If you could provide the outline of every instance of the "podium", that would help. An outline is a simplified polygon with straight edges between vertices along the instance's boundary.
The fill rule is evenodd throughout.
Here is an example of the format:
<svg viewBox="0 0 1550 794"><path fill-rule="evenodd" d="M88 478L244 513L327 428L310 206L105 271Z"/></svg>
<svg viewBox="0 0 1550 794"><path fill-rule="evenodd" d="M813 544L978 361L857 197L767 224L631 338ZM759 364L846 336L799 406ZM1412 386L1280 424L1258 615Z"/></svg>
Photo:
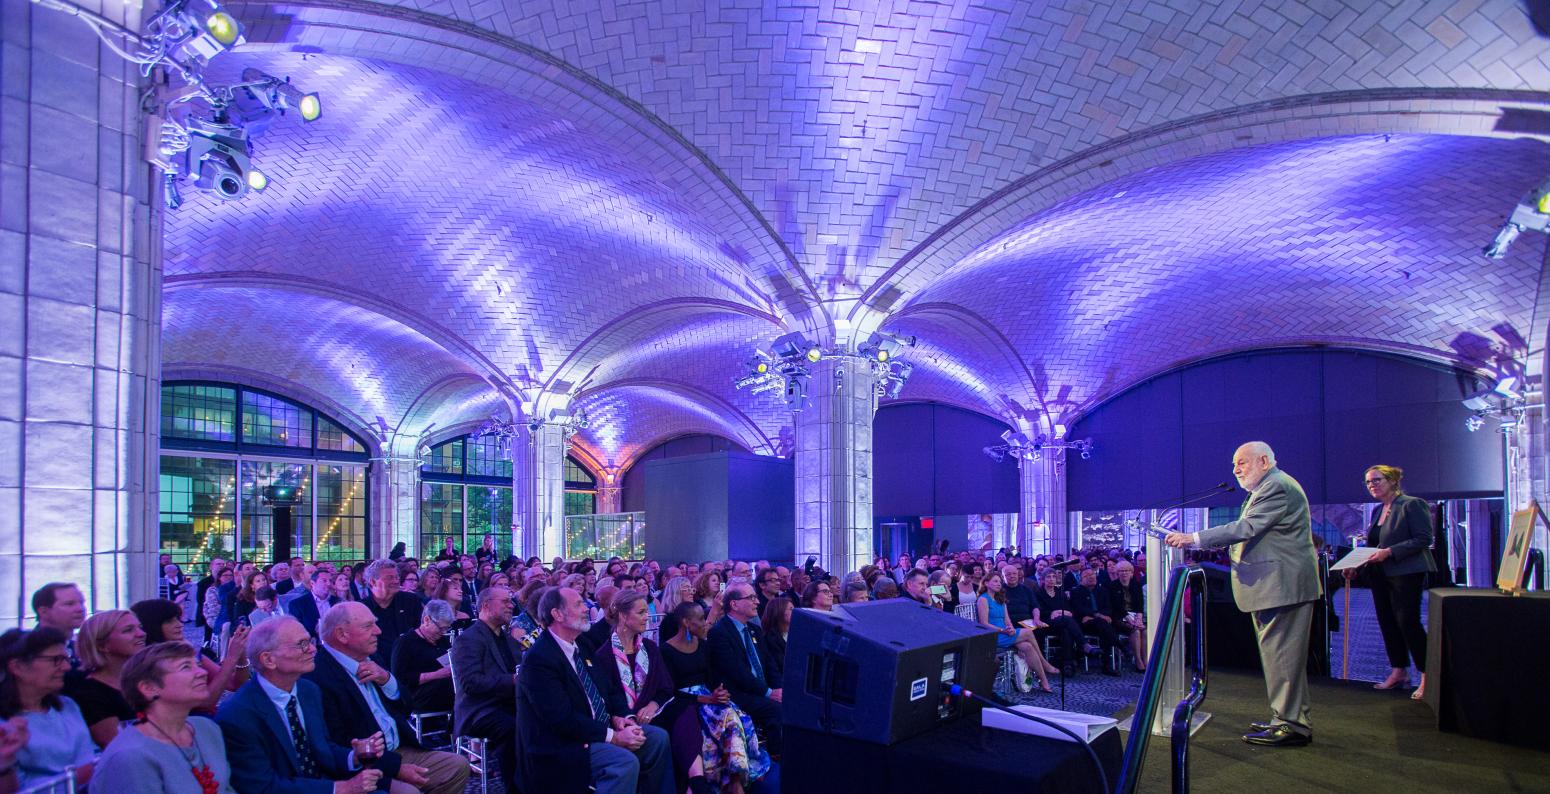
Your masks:
<svg viewBox="0 0 1550 794"><path fill-rule="evenodd" d="M1148 649L1157 647L1157 632L1161 629L1163 605L1166 598L1168 584L1173 571L1185 564L1184 550L1172 548L1163 543L1162 538L1169 530L1154 524L1146 528L1146 596ZM1174 626L1170 653L1165 661L1160 706L1154 715L1151 729L1154 736L1171 736L1173 707L1189 693L1191 681L1185 658L1185 623L1181 620ZM1193 736L1211 717L1211 713L1197 710L1191 722L1189 733Z"/></svg>

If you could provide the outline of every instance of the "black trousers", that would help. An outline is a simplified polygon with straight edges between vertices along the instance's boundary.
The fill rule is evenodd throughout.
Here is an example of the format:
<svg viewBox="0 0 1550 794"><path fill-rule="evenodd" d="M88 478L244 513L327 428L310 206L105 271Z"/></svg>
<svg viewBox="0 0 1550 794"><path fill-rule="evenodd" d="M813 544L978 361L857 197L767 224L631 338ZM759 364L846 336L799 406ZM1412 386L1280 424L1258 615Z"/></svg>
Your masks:
<svg viewBox="0 0 1550 794"><path fill-rule="evenodd" d="M1421 619L1421 597L1428 574L1423 572L1388 577L1377 569L1370 571L1369 581L1377 619L1390 665L1394 668L1408 668L1411 658L1419 670L1425 673L1427 640Z"/></svg>
<svg viewBox="0 0 1550 794"><path fill-rule="evenodd" d="M1097 617L1090 617L1081 622L1085 633L1095 636L1099 639L1101 648L1105 651L1105 657L1106 664L1109 657L1108 651L1119 643L1118 635L1110 622Z"/></svg>
<svg viewBox="0 0 1550 794"><path fill-rule="evenodd" d="M759 696L735 700L734 704L751 718L764 741L768 752L778 757L783 749L783 719L782 704L766 697Z"/></svg>
<svg viewBox="0 0 1550 794"><path fill-rule="evenodd" d="M1073 662L1079 659L1081 655L1081 647L1086 640L1082 628L1072 616L1063 616L1055 619L1046 619L1050 627L1049 631L1066 651L1064 661Z"/></svg>
<svg viewBox="0 0 1550 794"><path fill-rule="evenodd" d="M469 733L486 738L488 747L487 752L495 757L499 766L499 775L505 791L513 794L517 794L522 791L517 782L517 770L515 716L513 712L489 712L477 720L473 721L467 726Z"/></svg>

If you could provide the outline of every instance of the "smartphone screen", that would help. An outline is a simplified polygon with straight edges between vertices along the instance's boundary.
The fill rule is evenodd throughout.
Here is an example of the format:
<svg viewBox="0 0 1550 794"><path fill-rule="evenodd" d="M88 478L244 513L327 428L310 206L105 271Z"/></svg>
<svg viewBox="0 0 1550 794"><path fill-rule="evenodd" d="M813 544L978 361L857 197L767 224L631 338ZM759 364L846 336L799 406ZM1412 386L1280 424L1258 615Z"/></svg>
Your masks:
<svg viewBox="0 0 1550 794"><path fill-rule="evenodd" d="M929 591L934 595L941 596L945 596L946 592L945 586L939 585L931 585Z"/></svg>

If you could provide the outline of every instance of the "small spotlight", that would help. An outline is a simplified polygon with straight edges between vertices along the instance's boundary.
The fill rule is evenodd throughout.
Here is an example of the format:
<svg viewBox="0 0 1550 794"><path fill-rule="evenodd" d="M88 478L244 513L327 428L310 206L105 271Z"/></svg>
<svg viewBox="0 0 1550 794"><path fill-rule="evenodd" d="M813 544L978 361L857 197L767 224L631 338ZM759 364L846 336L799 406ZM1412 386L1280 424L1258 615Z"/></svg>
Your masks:
<svg viewBox="0 0 1550 794"><path fill-rule="evenodd" d="M249 169L246 175L246 181L250 189L254 191L263 191L268 185L268 181L267 176L257 169Z"/></svg>
<svg viewBox="0 0 1550 794"><path fill-rule="evenodd" d="M769 364L761 360L755 367L755 372L761 375L769 373Z"/></svg>
<svg viewBox="0 0 1550 794"><path fill-rule="evenodd" d="M1478 415L1471 415L1465 419L1465 427L1468 432L1475 432L1481 429L1484 424L1483 418Z"/></svg>
<svg viewBox="0 0 1550 794"><path fill-rule="evenodd" d="M217 42L226 47L231 47L237 40L240 35L240 27L234 17L225 11L217 10L205 19L205 29Z"/></svg>
<svg viewBox="0 0 1550 794"><path fill-rule="evenodd" d="M815 345L807 349L805 356L808 361L812 363L815 363L822 359L823 354L822 349Z"/></svg>
<svg viewBox="0 0 1550 794"><path fill-rule="evenodd" d="M298 110L304 122L316 121L320 116L322 111L320 95L316 93L304 94L297 104Z"/></svg>

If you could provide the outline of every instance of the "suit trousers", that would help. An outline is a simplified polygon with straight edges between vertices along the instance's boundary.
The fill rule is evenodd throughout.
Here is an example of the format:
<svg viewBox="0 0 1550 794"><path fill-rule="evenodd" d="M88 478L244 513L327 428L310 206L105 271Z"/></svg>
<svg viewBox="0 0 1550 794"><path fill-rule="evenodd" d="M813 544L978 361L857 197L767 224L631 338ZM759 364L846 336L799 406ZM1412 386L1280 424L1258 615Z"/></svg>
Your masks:
<svg viewBox="0 0 1550 794"><path fill-rule="evenodd" d="M423 789L418 789L402 781L394 780L388 790L393 794L407 794L421 790L427 794L460 794L466 787L470 772L467 760L456 753L401 747L397 751L402 757L404 763L414 764L427 769L427 782Z"/></svg>
<svg viewBox="0 0 1550 794"><path fill-rule="evenodd" d="M1309 602L1251 612L1256 633L1272 716L1271 725L1289 724L1299 733L1311 736L1310 710L1307 674L1308 653L1315 602Z"/></svg>
<svg viewBox="0 0 1550 794"><path fill-rule="evenodd" d="M656 726L643 726L646 742L634 752L606 742L593 742L590 747L592 781L598 794L673 794L675 784L669 738L665 730Z"/></svg>
<svg viewBox="0 0 1550 794"><path fill-rule="evenodd" d="M519 765L516 752L517 742L514 711L491 711L466 726L466 730L472 735L486 739L488 753L496 759L500 778L506 794L520 794L523 790L517 781Z"/></svg>
<svg viewBox="0 0 1550 794"><path fill-rule="evenodd" d="M1377 619L1390 665L1397 669L1407 669L1412 658L1418 670L1425 672L1427 639L1421 619L1421 596L1429 573L1421 572L1386 577L1380 570L1372 570L1369 579Z"/></svg>

